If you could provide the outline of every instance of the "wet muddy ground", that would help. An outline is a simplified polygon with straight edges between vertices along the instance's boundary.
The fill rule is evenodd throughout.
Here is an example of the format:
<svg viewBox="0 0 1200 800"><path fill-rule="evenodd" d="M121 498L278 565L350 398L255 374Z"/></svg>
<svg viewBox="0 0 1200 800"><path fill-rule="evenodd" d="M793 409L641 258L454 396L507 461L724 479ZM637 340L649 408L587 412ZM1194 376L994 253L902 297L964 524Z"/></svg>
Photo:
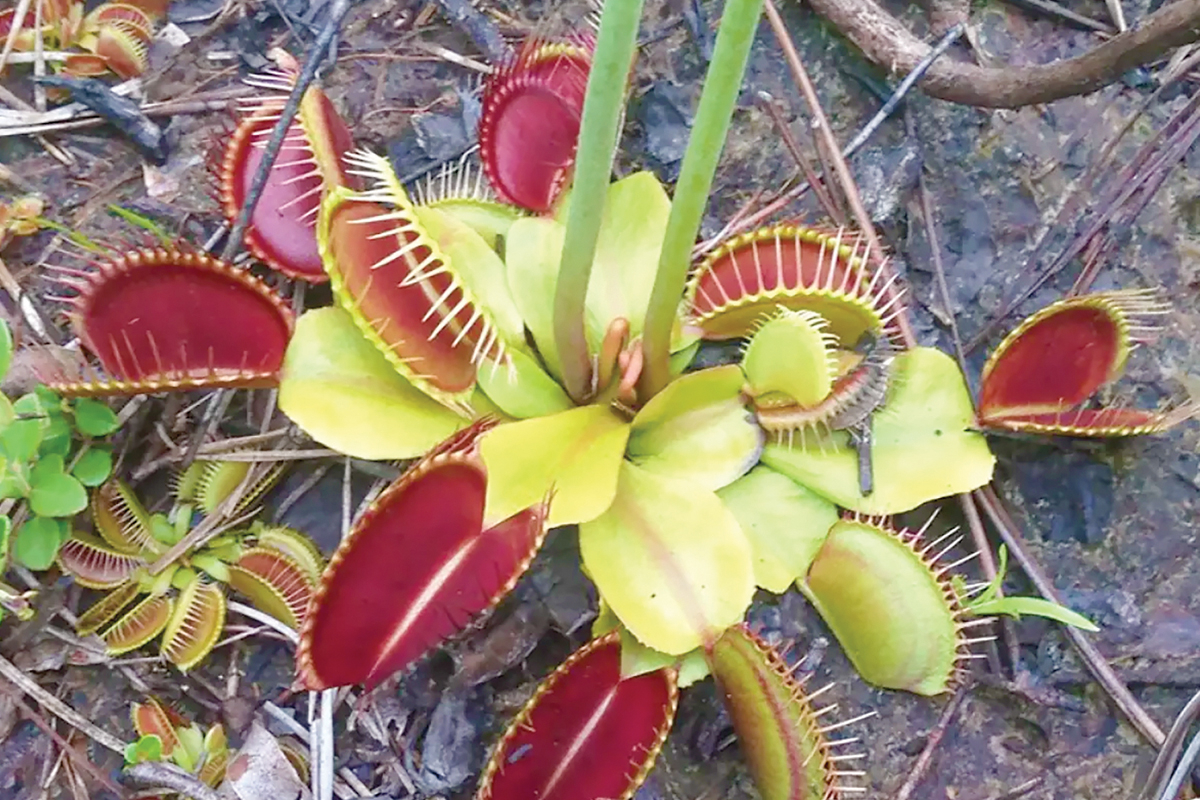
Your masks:
<svg viewBox="0 0 1200 800"><path fill-rule="evenodd" d="M951 348L946 322L953 313L964 341L975 337L1015 285L1032 245L1087 166L1155 84L1143 70L1092 96L1014 111L979 110L912 95L852 162L867 205L910 283L913 320L924 342ZM1070 605L1103 626L1093 640L1164 729L1200 681L1199 425L1191 423L1164 435L1108 444L1028 437L995 440L998 485L1013 507L1031 549ZM338 760L386 795L469 797L491 742L541 678L586 636L595 600L578 569L572 530L556 532L534 569L486 626L379 693L372 711L338 739ZM1028 619L1015 625L1021 661L1011 686L985 680L969 690L914 797L945 800L1125 800L1137 789L1154 753L1118 715L1053 625ZM471 144L478 75L421 48L431 42L465 55L479 55L468 37L414 3L367 0L353 8L324 86L365 146L390 153L406 178L458 155ZM102 204L119 201L198 241L219 221L205 161L231 116L220 112L174 117L168 130L173 153L164 171L178 186L156 198L148 197L137 156L102 127L61 138L81 159L73 169L62 168L29 139L0 139L1 159L50 198L52 217L97 237L117 231ZM1194 150L1183 159L1134 223L1110 230L1116 243L1095 288L1164 286L1176 306L1157 345L1139 351L1112 397L1146 405L1181 399L1200 373L1200 175ZM805 662L813 687L828 684L844 718L872 710L877 716L847 729L862 740L868 797L891 797L905 780L946 702L876 689L859 680L818 616L794 593L756 602L751 619ZM669 181L678 169L718 10L715 5L650 1L618 169L652 168ZM758 189L780 187L796 170L756 95L769 92L811 153L806 114L775 40L763 25L704 229L711 235ZM193 677L141 662L129 667L150 689L212 721L222 717L238 736L263 699L306 714L303 698L280 699L291 678L290 647L262 637L218 650ZM754 792L710 682L687 691L669 744L639 799L753 798ZM248 68L261 68L264 41L298 48L270 5L173 53L157 52L148 94L157 100L233 85ZM887 79L798 2L780 5L841 142L878 109ZM0 649L96 722L128 738L127 703L141 696L125 673L102 665L62 667L69 650L33 628L10 632ZM1000 62L1031 63L1082 51L1094 38L991 1L972 10L984 55ZM0 796L35 798L48 741L0 701L0 723L11 730L0 749ZM284 517L333 548L340 528L342 476L338 465ZM580 16L581 5L548 2L500 5L514 20L510 35L539 24L561 32ZM1196 91L1189 83L1149 109L1118 150L1117 167ZM952 307L938 300L929 243L920 212L919 179L930 194ZM6 252L6 261L24 286L41 286L31 269L50 239L46 234ZM1027 313L1066 293L1080 265L1075 261L1019 310ZM322 464L302 464L273 496L275 504ZM789 209L788 216L818 222L818 209L810 200ZM919 33L926 29L918 7L897 8ZM200 14L204 3L179 2L173 14ZM938 524L954 524L957 506L948 501ZM77 590L56 590L61 603L78 604ZM1103 5L1088 1L1080 10L1103 19ZM1125 8L1132 21L1148 10L1140 1ZM91 755L108 770L119 767L94 747ZM986 346L968 358L976 378ZM1015 569L1009 588L1030 592ZM1051 254L1068 239L1054 229ZM358 475L356 498L374 479ZM303 0L284 5L302 15ZM205 23L182 26L196 36Z"/></svg>

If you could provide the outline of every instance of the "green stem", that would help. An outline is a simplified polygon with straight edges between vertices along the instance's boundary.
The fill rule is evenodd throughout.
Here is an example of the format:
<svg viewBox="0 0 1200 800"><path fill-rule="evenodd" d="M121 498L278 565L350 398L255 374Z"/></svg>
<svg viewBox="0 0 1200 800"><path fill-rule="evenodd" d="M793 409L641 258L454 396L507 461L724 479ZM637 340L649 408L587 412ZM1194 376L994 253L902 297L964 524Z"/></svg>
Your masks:
<svg viewBox="0 0 1200 800"><path fill-rule="evenodd" d="M643 0L609 0L604 4L600 30L586 91L569 212L554 301L554 331L556 347L562 362L563 381L569 394L578 401L583 400L589 392L591 370L584 325L585 303L596 243L603 213L630 66L633 60Z"/></svg>
<svg viewBox="0 0 1200 800"><path fill-rule="evenodd" d="M644 328L643 343L646 362L639 394L643 403L669 383L670 338L691 261L691 254L735 105L761 14L763 0L728 0L723 13L711 63L708 69L693 128L676 187Z"/></svg>

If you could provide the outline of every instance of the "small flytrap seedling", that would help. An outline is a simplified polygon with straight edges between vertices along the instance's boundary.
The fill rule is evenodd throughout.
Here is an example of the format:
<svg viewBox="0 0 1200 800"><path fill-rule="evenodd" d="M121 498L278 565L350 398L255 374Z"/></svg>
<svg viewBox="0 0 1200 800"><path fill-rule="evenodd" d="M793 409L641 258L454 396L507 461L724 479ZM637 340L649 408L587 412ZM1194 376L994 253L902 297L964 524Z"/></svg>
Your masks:
<svg viewBox="0 0 1200 800"><path fill-rule="evenodd" d="M171 761L188 773L192 774L204 784L215 789L223 781L230 756L227 739L222 725L217 723L205 731L197 724L189 720L151 696L145 703L133 703L131 707L131 720L138 739L126 747L125 762L130 765L147 762Z"/></svg>
<svg viewBox="0 0 1200 800"><path fill-rule="evenodd" d="M167 0L124 0L102 3L87 11L84 3L73 0L34 0L41 3L42 43L45 50L66 51L74 48L84 51L69 53L64 60L51 60L49 64L63 74L81 77L95 77L111 72L123 79L135 78L148 68L148 53L157 20L166 13ZM14 50L32 52L38 47L34 8L29 6L14 40ZM18 24L15 6L0 11L0 41L7 41L14 25Z"/></svg>
<svg viewBox="0 0 1200 800"><path fill-rule="evenodd" d="M108 478L112 468L112 452L101 440L117 429L117 417L104 403L84 398L71 401L42 386L14 400L0 394L0 499L0 556L6 564L9 559L35 571L48 568L71 531L71 518L87 506L86 486L98 486ZM13 352L13 339L7 323L0 320L0 379L7 373Z"/></svg>
<svg viewBox="0 0 1200 800"><path fill-rule="evenodd" d="M350 455L374 459L422 457L355 522L324 574L301 632L298 684L313 690L354 683L375 687L493 607L526 569L549 527L577 523L584 566L603 600L593 639L548 679L505 734L485 771L480 798L629 798L650 768L672 721L678 688L712 674L718 682L764 797L832 798L855 791L855 770L828 722L774 651L740 625L756 586L780 593L795 583L827 620L863 676L879 685L933 695L953 686L987 613L1031 613L1091 625L1051 603L998 601L992 588L956 581L950 554L961 539L893 529L883 517L986 484L994 464L958 366L937 349L901 347L893 324L902 300L886 263L854 232L784 224L732 238L712 252L685 283L690 253L757 20L758 2L730 0L674 202L649 172L608 184L616 128L637 30L638 4L609 2L593 55L575 43L530 45L493 80L480 129L482 159L497 195L541 214L526 217L475 191L466 199L410 197L385 158L361 150L347 155L348 171L372 182L367 190L333 187L317 215L318 247L338 306L308 311L299 319L281 371L279 406L316 440ZM744 339L741 363L687 372L700 340ZM579 71L589 75L579 144L558 145L578 104ZM521 131L533 142L538 111L549 119L545 148L520 147ZM554 61L554 79L538 72L542 57ZM470 179L449 177L442 184L470 187Z"/></svg>
<svg viewBox="0 0 1200 800"><path fill-rule="evenodd" d="M0 199L0 251L13 239L22 236L29 236L41 229L42 223L41 216L45 207L44 201L34 194L8 200Z"/></svg>
<svg viewBox="0 0 1200 800"><path fill-rule="evenodd" d="M82 636L97 632L112 656L143 646L162 634L160 654L184 671L193 668L212 650L224 628L226 601L223 583L251 599L254 605L292 628L300 627L324 562L307 537L287 528L259 524L212 538L203 548L184 554L155 575L148 571L154 562L191 530L194 514L209 514L218 508L247 477L250 462L197 462L182 473L176 482L175 503L169 514L149 513L127 486L116 480L105 484L92 497L92 517L97 537L77 531L59 551L59 565L81 585L106 593L78 617L77 630ZM276 468L246 488L234 513L249 507L272 485L281 472Z"/></svg>

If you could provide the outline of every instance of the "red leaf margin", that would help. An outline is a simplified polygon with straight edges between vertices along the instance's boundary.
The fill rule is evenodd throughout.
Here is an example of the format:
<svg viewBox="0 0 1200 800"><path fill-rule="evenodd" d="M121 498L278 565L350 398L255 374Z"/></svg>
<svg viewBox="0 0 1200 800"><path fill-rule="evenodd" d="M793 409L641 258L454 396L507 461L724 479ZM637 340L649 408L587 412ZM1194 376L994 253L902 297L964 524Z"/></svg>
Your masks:
<svg viewBox="0 0 1200 800"><path fill-rule="evenodd" d="M549 211L566 183L575 159L585 91L595 42L590 36L578 36L566 42L551 42L535 38L525 42L516 58L493 72L485 86L479 127L480 157L487 179L503 201L540 213Z"/></svg>
<svg viewBox="0 0 1200 800"><path fill-rule="evenodd" d="M617 630L584 644L547 678L509 726L486 765L475 800L600 800L629 800L647 776L671 729L678 701L677 675L671 667L624 679L620 675L620 638Z"/></svg>
<svg viewBox="0 0 1200 800"><path fill-rule="evenodd" d="M387 488L347 534L327 566L304 619L297 656L297 684L311 690L361 683L369 690L463 629L507 594L532 561L545 537L549 499L484 530L486 471L478 449L481 435L497 423L487 418L450 437Z"/></svg>
<svg viewBox="0 0 1200 800"><path fill-rule="evenodd" d="M1159 289L1095 293L1069 298L1053 303L1027 318L1001 341L983 368L977 421L982 428L1089 437L1112 437L1161 432L1193 416L1199 407L1193 402L1165 411L1116 407L1085 410L1079 407L1102 387L1120 377L1130 352L1139 344L1149 342L1158 331L1153 319L1170 309Z"/></svg>
<svg viewBox="0 0 1200 800"><path fill-rule="evenodd" d="M288 305L262 280L226 262L181 246L138 250L95 264L94 272L64 271L58 282L79 292L69 300L72 325L87 349L95 354L108 375L80 383L43 375L45 383L64 396L128 395L187 389L236 387L265 388L276 385L283 357L294 328L294 316ZM240 302L234 310L221 311L221 303ZM133 335L151 337L134 348ZM159 348L156 338L173 343L170 348ZM153 319L159 326L157 333L144 323ZM201 341L180 341L199 333ZM142 360L155 362L149 370L142 365ZM124 353L117 344L118 334L125 345ZM175 281L176 287L167 290L167 281Z"/></svg>
<svg viewBox="0 0 1200 800"><path fill-rule="evenodd" d="M317 209L330 188L341 184L355 189L359 183L348 173L342 158L353 146L353 135L323 91L314 86L307 89L285 137L285 143L271 169L259 203L255 207L244 240L253 255L265 265L288 276L311 283L322 283L329 279L319 254L316 236ZM230 223L240 214L249 187L261 161L262 147L275 125L286 99L269 98L247 113L228 140L216 172L223 211Z"/></svg>

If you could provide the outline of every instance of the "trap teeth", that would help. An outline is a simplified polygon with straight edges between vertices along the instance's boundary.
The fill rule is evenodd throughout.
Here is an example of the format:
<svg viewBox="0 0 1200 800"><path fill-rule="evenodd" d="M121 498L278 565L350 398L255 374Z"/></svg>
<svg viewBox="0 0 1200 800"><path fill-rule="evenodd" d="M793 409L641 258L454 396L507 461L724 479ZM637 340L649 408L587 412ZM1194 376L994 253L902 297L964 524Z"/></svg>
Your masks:
<svg viewBox="0 0 1200 800"><path fill-rule="evenodd" d="M502 200L535 212L549 212L568 181L574 162L587 80L591 65L593 42L590 36L579 36L574 41L554 42L534 39L527 41L515 58L492 73L485 84L479 134L481 160L489 181Z"/></svg>
<svg viewBox="0 0 1200 800"><path fill-rule="evenodd" d="M853 517L836 522L800 586L830 627L862 678L877 685L931 696L948 690L961 661L970 656L960 623L965 613L948 572L963 561L945 564L940 561L958 541L926 543L920 531L894 530L875 518Z"/></svg>
<svg viewBox="0 0 1200 800"><path fill-rule="evenodd" d="M263 387L275 385L293 325L293 313L267 285L244 270L201 253L179 248L138 249L96 264L88 277L77 283L78 295L69 301L72 323L85 348L98 359L100 368L82 382L50 382L53 389L69 396L149 393L179 389L231 387Z"/></svg>
<svg viewBox="0 0 1200 800"><path fill-rule="evenodd" d="M1129 354L1136 345L1150 340L1159 331L1158 319L1170 310L1160 290L1107 292L1075 297L1056 302L1027 318L999 344L983 369L978 418L980 426L986 428L1091 437L1111 437L1160 432L1196 414L1194 403L1167 410L1142 410L1122 407L1084 408L1085 402L1104 386L1122 375Z"/></svg>
<svg viewBox="0 0 1200 800"><path fill-rule="evenodd" d="M686 289L689 323L699 329L707 339L726 339L747 336L764 315L775 313L778 308L815 311L828 321L829 331L846 347L852 347L864 334L893 337L893 321L900 311L899 292L889 271L871 264L863 236L845 229L829 231L784 223L729 238L715 249L699 264Z"/></svg>

